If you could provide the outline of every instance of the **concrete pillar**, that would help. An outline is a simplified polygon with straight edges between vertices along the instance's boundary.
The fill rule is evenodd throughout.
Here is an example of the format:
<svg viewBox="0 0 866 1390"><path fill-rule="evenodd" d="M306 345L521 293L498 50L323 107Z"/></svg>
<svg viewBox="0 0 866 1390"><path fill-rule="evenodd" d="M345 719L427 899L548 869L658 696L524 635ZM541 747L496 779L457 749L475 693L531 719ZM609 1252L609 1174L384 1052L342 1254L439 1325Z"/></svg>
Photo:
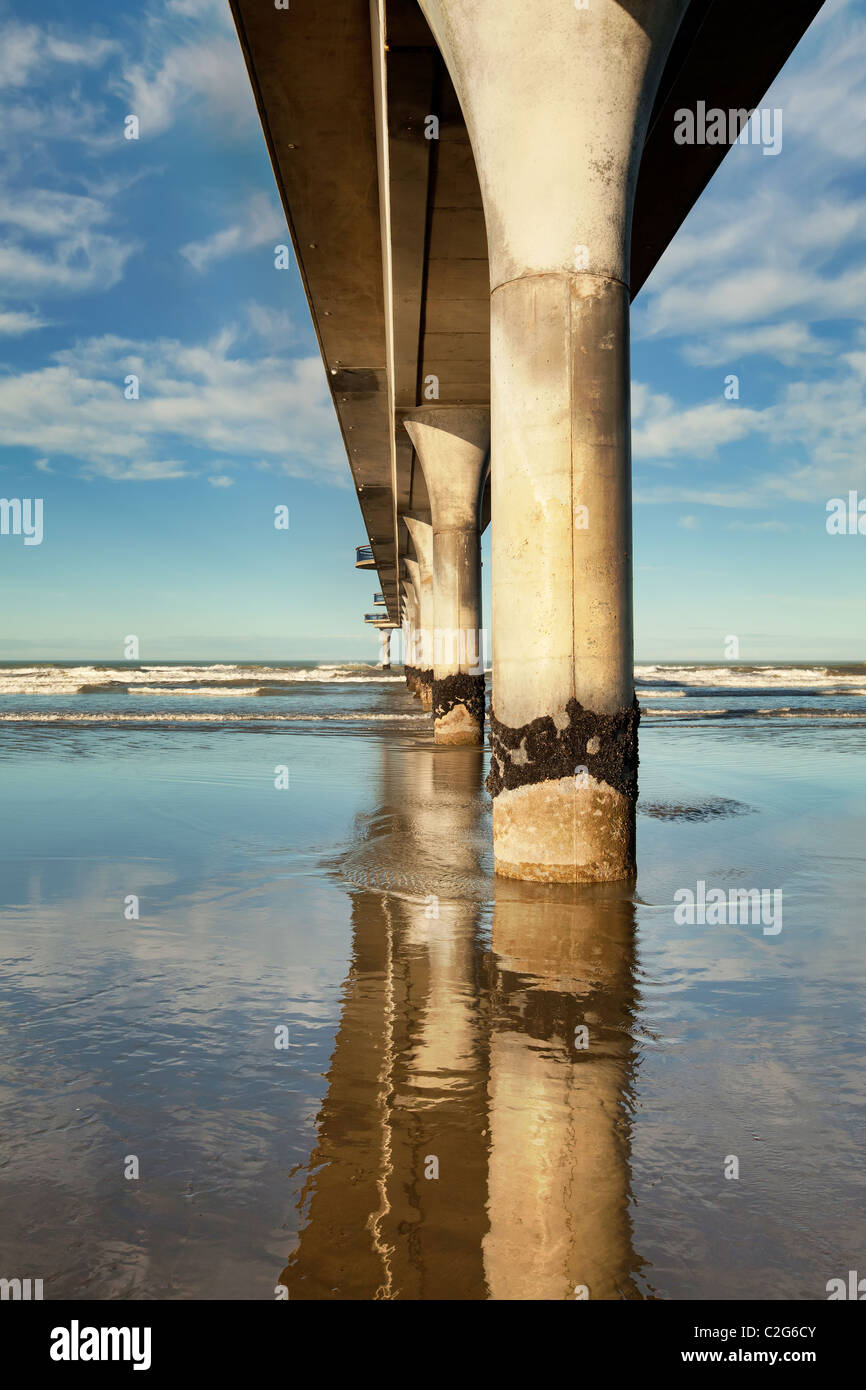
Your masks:
<svg viewBox="0 0 866 1390"><path fill-rule="evenodd" d="M379 629L380 653L378 665L384 670L391 670L391 664L390 655L391 629Z"/></svg>
<svg viewBox="0 0 866 1390"><path fill-rule="evenodd" d="M433 687L434 741L441 744L481 744L484 736L485 688L481 626L481 570L479 513L489 451L490 423L488 408L433 406L416 409L404 415L404 423L421 464L431 508L433 548Z"/></svg>
<svg viewBox="0 0 866 1390"><path fill-rule="evenodd" d="M633 194L644 137L662 67L689 0L595 0L580 10L563 0L419 0L455 83L472 143L485 207L491 282L491 363L493 634L490 791L494 799L494 865L500 875L544 881L616 880L633 874L638 720L633 681L629 379L629 259Z"/></svg>
<svg viewBox="0 0 866 1390"><path fill-rule="evenodd" d="M416 632L416 651L415 662L418 668L421 701L424 710L432 711L433 653L433 533L431 524L408 516L404 518L415 548L417 559L414 563L418 569L409 571L417 578L416 587L418 598L420 622ZM412 565L413 561L407 561L407 567Z"/></svg>
<svg viewBox="0 0 866 1390"><path fill-rule="evenodd" d="M412 694L416 694L416 669L414 665L414 634L417 623L417 604L411 580L404 580L401 585L404 597L402 630L403 644L403 656L404 674L407 686Z"/></svg>
<svg viewBox="0 0 866 1390"><path fill-rule="evenodd" d="M413 694L420 699L422 692L422 672L420 664L423 658L423 645L421 625L421 582L420 565L418 561L406 558L404 562L411 581L413 596L413 616L411 636L411 657L413 677L412 684Z"/></svg>

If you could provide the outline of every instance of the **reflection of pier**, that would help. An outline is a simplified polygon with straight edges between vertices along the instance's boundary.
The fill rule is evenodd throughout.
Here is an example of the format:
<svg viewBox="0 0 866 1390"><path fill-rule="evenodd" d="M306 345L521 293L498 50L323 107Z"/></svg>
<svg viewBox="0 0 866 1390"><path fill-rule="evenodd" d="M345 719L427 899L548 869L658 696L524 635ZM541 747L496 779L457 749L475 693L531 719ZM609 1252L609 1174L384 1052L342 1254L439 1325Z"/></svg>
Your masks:
<svg viewBox="0 0 866 1390"><path fill-rule="evenodd" d="M303 1219L299 1244L281 1276L293 1299L573 1299L577 1286L587 1286L591 1298L639 1297L629 1218L629 1105L633 1000L633 904L609 889L550 888L498 880L492 919L479 859L483 839L480 752L382 745L382 799L369 820L371 835L351 852L348 876L377 887L350 887L354 929L353 954L314 1149L301 1196ZM587 1048L574 1030L588 1028Z"/></svg>
<svg viewBox="0 0 866 1390"><path fill-rule="evenodd" d="M490 1157L488 1178L490 1230L485 1239L485 1269L491 1298L500 1299L570 1299L583 1288L593 1300L640 1297L633 1278L639 1263L632 1250L629 1212L629 1096L632 1077L633 959L634 907L628 898L610 891L497 882L492 944L495 978L490 1055L489 1097Z"/></svg>

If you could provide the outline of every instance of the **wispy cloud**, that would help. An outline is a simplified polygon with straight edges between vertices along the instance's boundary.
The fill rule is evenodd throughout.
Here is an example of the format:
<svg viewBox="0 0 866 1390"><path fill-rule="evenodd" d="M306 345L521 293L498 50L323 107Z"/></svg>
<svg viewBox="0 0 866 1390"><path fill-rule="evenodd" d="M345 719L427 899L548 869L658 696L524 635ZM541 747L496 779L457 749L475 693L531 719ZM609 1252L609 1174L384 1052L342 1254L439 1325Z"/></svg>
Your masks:
<svg viewBox="0 0 866 1390"><path fill-rule="evenodd" d="M255 125L257 119L254 101L227 5L216 0L170 0L164 7L149 11L141 45L142 55L124 64L114 86L141 121L141 139L147 139L166 132L192 105L208 119L218 121L222 138L243 133Z"/></svg>
<svg viewBox="0 0 866 1390"><path fill-rule="evenodd" d="M38 313L24 310L20 311L0 309L0 336L9 337L16 337L46 327L48 322Z"/></svg>
<svg viewBox="0 0 866 1390"><path fill-rule="evenodd" d="M283 346L294 337L294 327L288 313L256 302L247 305L246 312L250 332L264 342L276 346Z"/></svg>
<svg viewBox="0 0 866 1390"><path fill-rule="evenodd" d="M753 433L760 421L760 415L753 410L720 400L683 408L678 406L669 394L654 392L643 383L635 382L632 386L633 446L635 457L643 461L667 460L679 456L707 458L715 454L720 447Z"/></svg>
<svg viewBox="0 0 866 1390"><path fill-rule="evenodd" d="M7 232L0 244L0 293L7 298L31 297L40 293L73 293L97 288L108 289L120 280L127 261L137 247L132 238L125 241L101 229L110 217L110 210L96 198L40 189L8 192L3 196L0 224Z"/></svg>
<svg viewBox="0 0 866 1390"><path fill-rule="evenodd" d="M44 72L48 65L65 64L72 67L96 68L102 65L108 57L118 51L119 45L114 41L92 35L74 39L50 28L8 20L0 25L0 89L28 88L36 75Z"/></svg>
<svg viewBox="0 0 866 1390"><path fill-rule="evenodd" d="M204 271L212 264L232 254L248 251L286 235L285 217L278 211L276 200L265 194L255 194L249 201L241 217L233 223L201 241L189 243L181 248L181 253L197 271Z"/></svg>
<svg viewBox="0 0 866 1390"><path fill-rule="evenodd" d="M683 349L684 359L698 366L729 365L747 357L771 357L786 366L793 366L805 359L833 353L833 344L814 335L808 325L801 322L791 320L773 324L767 324L723 333L696 344L686 343Z"/></svg>
<svg viewBox="0 0 866 1390"><path fill-rule="evenodd" d="M233 335L227 331L214 341L193 346L166 339L137 343L108 336L87 340L54 355L50 366L0 378L0 433L6 445L25 446L50 459L55 470L64 462L83 475L135 481L203 474L217 487L228 486L232 479L225 466L256 456L259 465L275 472L345 485L345 459L320 358L312 357L290 361L275 355L244 357L232 355ZM140 400L125 400L122 383L129 373L140 377Z"/></svg>
<svg viewBox="0 0 866 1390"><path fill-rule="evenodd" d="M784 110L784 147L778 159L753 161L751 147L733 147L709 187L664 255L636 303L634 321L637 336L679 337L687 360L703 366L758 353L788 366L822 351L822 339L811 331L814 325L832 321L866 321L866 198L851 186L851 174L866 140L866 17L859 7L830 0L804 45L809 57L795 54L761 104Z"/></svg>
<svg viewBox="0 0 866 1390"><path fill-rule="evenodd" d="M641 478L635 490L635 501L662 504L702 504L723 508L776 506L782 501L815 503L855 488L866 494L866 456L861 445L866 429L866 350L844 354L831 378L788 382L775 402L757 411L722 401L682 408L669 395L653 393L644 383L632 386L636 420L633 442L636 465L668 459L686 479L649 485ZM755 438L764 467L745 471L741 464L735 471L735 482L707 472L715 457L727 445Z"/></svg>

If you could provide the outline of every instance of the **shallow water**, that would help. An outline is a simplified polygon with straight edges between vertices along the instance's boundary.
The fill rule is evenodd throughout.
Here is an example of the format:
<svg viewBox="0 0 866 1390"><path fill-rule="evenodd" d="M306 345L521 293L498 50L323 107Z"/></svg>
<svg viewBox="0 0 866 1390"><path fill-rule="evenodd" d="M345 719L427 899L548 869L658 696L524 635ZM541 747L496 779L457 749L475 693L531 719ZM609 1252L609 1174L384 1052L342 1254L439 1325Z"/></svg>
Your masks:
<svg viewBox="0 0 866 1390"><path fill-rule="evenodd" d="M584 1285L592 1298L824 1298L827 1280L863 1266L863 1051L866 734L856 717L643 721L637 890L549 888L493 879L485 753L433 748L428 725L400 683L330 681L306 685L297 710L314 721L231 723L236 698L191 696L193 716L219 698L223 723L121 724L106 695L73 695L74 711L109 716L85 725L15 721L40 696L7 694L0 727L0 939L3 1048L0 1064L0 1275L44 1278L46 1298L268 1298L281 1282L294 1298L570 1298ZM760 925L677 926L673 894L701 880L714 887L782 889L783 930L767 936ZM850 716L860 696L830 696L814 676L802 707L838 698ZM709 704L702 676L682 698ZM275 788L275 768L289 768L288 788ZM48 713L65 697L45 694Z"/></svg>

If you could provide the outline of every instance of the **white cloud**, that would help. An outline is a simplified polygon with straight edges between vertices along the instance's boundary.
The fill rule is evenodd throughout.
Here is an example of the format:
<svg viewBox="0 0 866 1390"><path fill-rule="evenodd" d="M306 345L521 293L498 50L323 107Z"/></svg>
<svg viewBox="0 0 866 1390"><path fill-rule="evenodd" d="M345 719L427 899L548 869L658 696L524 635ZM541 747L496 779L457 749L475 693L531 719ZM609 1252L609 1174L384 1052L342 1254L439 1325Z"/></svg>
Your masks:
<svg viewBox="0 0 866 1390"><path fill-rule="evenodd" d="M650 488L638 487L634 489L633 499L636 504L675 505L683 504L708 506L731 509L749 508L769 504L762 500L757 490L746 487L723 489L695 485L670 485Z"/></svg>
<svg viewBox="0 0 866 1390"><path fill-rule="evenodd" d="M214 24L207 22L211 7L201 5L175 9L175 13L202 19L191 37L174 40L171 28L158 19L153 25L148 54L143 60L125 65L116 85L131 111L140 118L142 139L165 133L192 102L204 108L207 117L218 123L221 137L247 130L257 121L254 98L239 46L233 31L214 35Z"/></svg>
<svg viewBox="0 0 866 1390"><path fill-rule="evenodd" d="M239 220L202 241L190 243L181 248L181 253L196 270L203 271L215 262L237 252L244 252L276 240L286 235L285 217L276 208L274 200L268 195L261 193L252 197Z"/></svg>
<svg viewBox="0 0 866 1390"><path fill-rule="evenodd" d="M9 337L15 337L47 326L48 321L37 313L29 311L0 310L0 336Z"/></svg>
<svg viewBox="0 0 866 1390"><path fill-rule="evenodd" d="M3 197L3 208L0 214L0 222L41 239L53 239L76 236L107 220L111 214L105 204L96 198L45 189L32 189L23 194L5 193Z"/></svg>
<svg viewBox="0 0 866 1390"><path fill-rule="evenodd" d="M800 142L807 144L814 164L829 157L832 164L848 160L859 164L866 141L866 17L846 0L832 0L823 7L814 26L814 37L819 40L818 56L806 65L795 60L782 74L773 89L784 105L786 129Z"/></svg>
<svg viewBox="0 0 866 1390"><path fill-rule="evenodd" d="M197 18L202 18L206 16L212 21L219 23L226 23L228 14L227 6L223 0L167 0L166 8L169 13L184 17Z"/></svg>
<svg viewBox="0 0 866 1390"><path fill-rule="evenodd" d="M633 453L637 461L666 460L678 455L706 458L715 454L719 447L745 437L754 431L760 419L759 412L721 399L683 408L678 407L669 395L653 392L644 384L635 382L632 386Z"/></svg>
<svg viewBox="0 0 866 1390"><path fill-rule="evenodd" d="M866 432L866 352L852 352L842 359L848 370L826 380L789 382L777 401L761 410L747 410L725 402L678 409L667 395L653 395L645 385L639 385L638 397L644 424L635 431L635 462L654 461L653 451L681 457L680 469L688 468L691 476L684 482L635 487L636 502L666 504L702 504L726 508L775 506L784 501L814 503L855 489L866 494L866 456L861 445ZM696 461L711 456L719 445L751 437L758 438L762 456L768 445L785 454L784 462L731 484L707 481L705 468L698 474ZM724 440L718 427L728 409L736 420L736 431Z"/></svg>
<svg viewBox="0 0 866 1390"><path fill-rule="evenodd" d="M692 335L740 324L758 324L774 315L795 313L815 321L839 318L863 321L866 298L866 266L853 266L837 273L822 275L803 263L794 266L760 265L736 267L726 271L720 268L714 278L693 277L661 289L648 307L643 324L643 334Z"/></svg>
<svg viewBox="0 0 866 1390"><path fill-rule="evenodd" d="M8 21L0 26L0 139L6 178L14 171L31 171L35 156L51 165L53 149L62 143L79 142L93 153L102 153L119 144L121 133L117 120L109 120L105 106L84 98L80 88L81 80L122 53L121 44L92 33L74 39L37 25Z"/></svg>
<svg viewBox="0 0 866 1390"><path fill-rule="evenodd" d="M686 406L637 382L633 388L635 464L676 467L678 476L656 484L644 471L634 492L637 502L765 511L764 519L732 520L730 530L780 531L792 521L777 514L789 502L817 506L852 489L866 492L866 456L861 445L866 429L866 196L850 176L866 140L866 14L841 0L828 0L809 36L761 103L784 110L784 147L777 159L755 161L751 147L735 147L661 260L635 304L633 322L636 338L669 337L691 366L736 369L741 358L786 369L761 376L762 399L771 401L758 410L723 400L720 380L717 400Z"/></svg>
<svg viewBox="0 0 866 1390"><path fill-rule="evenodd" d="M25 247L0 243L0 288L7 298L17 294L29 297L37 293L79 293L93 289L109 289L120 280L127 260L137 248L135 243L122 243L111 236L83 233L73 238L58 241L49 254L41 254Z"/></svg>
<svg viewBox="0 0 866 1390"><path fill-rule="evenodd" d="M294 338L294 329L288 313L252 301L245 309L250 332L265 342L280 347Z"/></svg>
<svg viewBox="0 0 866 1390"><path fill-rule="evenodd" d="M686 344L683 350L686 360L698 366L729 364L745 357L758 355L772 358L786 365L793 365L806 358L829 354L833 351L832 344L815 337L806 323L791 320L773 324L767 324L726 332L697 344Z"/></svg>
<svg viewBox="0 0 866 1390"><path fill-rule="evenodd" d="M91 338L55 355L51 365L16 375L0 376L0 435L5 445L32 448L58 468L61 460L69 460L83 475L138 480L202 474L211 478L228 477L224 465L252 458L270 471L346 485L345 458L320 357L289 360L273 355L240 358L231 354L233 334L225 333L210 343L189 346L173 340L136 343L112 337ZM123 394L123 379L130 372L140 376L141 399L127 402Z"/></svg>
<svg viewBox="0 0 866 1390"><path fill-rule="evenodd" d="M784 147L777 159L755 161L751 146L732 146L714 179L663 256L635 304L634 326L637 336L679 336L689 361L709 366L731 355L760 354L788 366L820 350L809 326L830 320L866 321L866 198L850 187L851 168L866 144L866 15L841 0L828 0L819 19L760 105L784 111ZM752 344L743 330L754 324Z"/></svg>
<svg viewBox="0 0 866 1390"><path fill-rule="evenodd" d="M32 85L33 78L43 72L48 65L56 63L88 68L101 66L110 55L118 50L118 45L113 41L90 36L77 40L55 34L34 24L25 24L12 20L0 25L0 88L25 88Z"/></svg>
<svg viewBox="0 0 866 1390"><path fill-rule="evenodd" d="M0 227L6 230L0 241L0 292L7 298L30 298L41 293L71 293L110 288L121 279L126 262L138 246L132 240L124 242L100 228L111 218L110 210L100 198L42 189L10 190L0 188Z"/></svg>

